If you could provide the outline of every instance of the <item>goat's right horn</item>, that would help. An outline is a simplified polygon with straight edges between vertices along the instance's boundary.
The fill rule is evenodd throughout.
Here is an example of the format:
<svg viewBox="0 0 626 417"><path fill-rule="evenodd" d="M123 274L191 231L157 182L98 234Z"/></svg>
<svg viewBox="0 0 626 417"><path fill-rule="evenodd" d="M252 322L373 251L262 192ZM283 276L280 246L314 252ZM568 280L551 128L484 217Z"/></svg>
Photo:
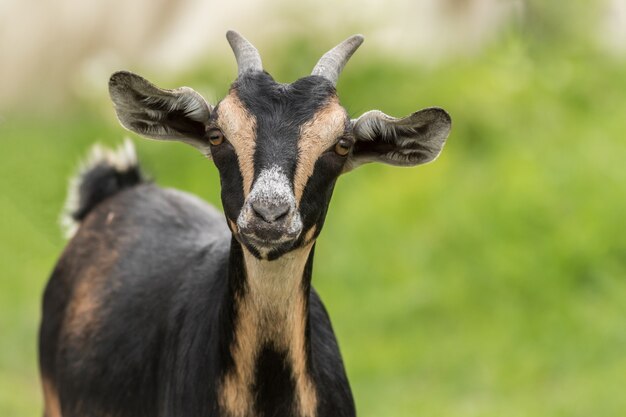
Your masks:
<svg viewBox="0 0 626 417"><path fill-rule="evenodd" d="M311 74L324 77L336 85L340 74L349 59L362 43L364 39L363 35L354 35L345 40L322 56L314 68Z"/></svg>
<svg viewBox="0 0 626 417"><path fill-rule="evenodd" d="M232 30L229 30L226 35L228 41L235 55L238 66L238 73L240 76L246 72L251 71L263 71L262 61L259 52L251 43L238 33Z"/></svg>

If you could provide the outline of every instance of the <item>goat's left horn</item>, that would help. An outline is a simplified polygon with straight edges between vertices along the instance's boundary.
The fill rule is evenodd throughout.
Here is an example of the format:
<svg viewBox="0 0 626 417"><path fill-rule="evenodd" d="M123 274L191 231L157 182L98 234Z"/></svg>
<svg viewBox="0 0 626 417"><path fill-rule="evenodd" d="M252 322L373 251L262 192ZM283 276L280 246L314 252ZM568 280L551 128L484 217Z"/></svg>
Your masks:
<svg viewBox="0 0 626 417"><path fill-rule="evenodd" d="M238 33L232 30L229 30L226 35L228 41L235 55L238 66L238 73L240 76L246 72L251 71L263 71L262 61L259 52L251 43Z"/></svg>
<svg viewBox="0 0 626 417"><path fill-rule="evenodd" d="M314 68L311 74L324 77L336 85L340 74L349 59L362 43L365 38L361 35L354 35L345 40L322 56Z"/></svg>

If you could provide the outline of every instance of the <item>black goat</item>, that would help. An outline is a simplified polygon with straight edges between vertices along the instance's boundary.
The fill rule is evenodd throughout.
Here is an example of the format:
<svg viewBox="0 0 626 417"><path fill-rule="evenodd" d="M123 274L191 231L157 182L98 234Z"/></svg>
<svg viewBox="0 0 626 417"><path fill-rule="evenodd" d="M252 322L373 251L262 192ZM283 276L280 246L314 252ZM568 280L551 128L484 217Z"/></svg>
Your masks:
<svg viewBox="0 0 626 417"><path fill-rule="evenodd" d="M179 191L162 188L143 180L130 142L117 152L97 149L77 180L76 205L71 214L78 228L58 262L45 291L40 338L40 363L47 417L178 417L182 416L277 417L336 417L356 415L353 400L329 317L311 284L314 243L322 228L334 185L340 174L366 162L378 161L394 165L411 166L431 161L439 155L452 124L446 111L432 107L398 120L375 110L351 121L336 95L335 85L342 68L364 38L353 35L323 56L311 74L290 84L279 84L263 69L258 51L235 31L226 34L237 58L239 74L226 97L213 107L191 88L163 90L131 72L117 72L110 79L110 94L122 125L143 136L188 142L213 160L220 173L225 217L198 198Z"/></svg>

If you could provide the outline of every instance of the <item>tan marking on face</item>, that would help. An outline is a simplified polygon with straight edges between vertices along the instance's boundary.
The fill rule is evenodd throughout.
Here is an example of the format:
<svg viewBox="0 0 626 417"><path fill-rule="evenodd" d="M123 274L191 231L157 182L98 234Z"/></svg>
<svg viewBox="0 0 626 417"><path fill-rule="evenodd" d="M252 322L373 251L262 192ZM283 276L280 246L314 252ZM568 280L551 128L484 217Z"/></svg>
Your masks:
<svg viewBox="0 0 626 417"><path fill-rule="evenodd" d="M232 91L219 103L217 123L227 139L234 148L238 159L240 171L242 175L244 188L243 193L245 199L251 190L254 172L254 165L253 160L256 143L256 118L248 112L243 104L237 96L235 91Z"/></svg>
<svg viewBox="0 0 626 417"><path fill-rule="evenodd" d="M229 219L228 218L228 223L232 232L235 233L237 233L238 232L238 228L236 223L233 220Z"/></svg>
<svg viewBox="0 0 626 417"><path fill-rule="evenodd" d="M247 278L246 292L236 300L237 319L235 325L235 335L231 351L235 365L234 370L226 376L221 386L220 402L223 409L232 417L254 416L254 401L252 387L254 381L256 360L261 347L266 344L272 344L276 349L287 351L296 384L296 403L300 417L314 417L317 406L317 395L311 378L306 368L306 356L305 335L307 303L301 286L304 269L313 244L308 244L273 261L261 260L257 259L244 248L243 252Z"/></svg>
<svg viewBox="0 0 626 417"><path fill-rule="evenodd" d="M59 398L56 388L52 382L47 378L42 376L42 383L44 399L44 417L62 417Z"/></svg>
<svg viewBox="0 0 626 417"><path fill-rule="evenodd" d="M299 204L307 182L313 172L315 164L320 155L332 145L344 131L347 114L335 96L320 110L314 115L312 119L301 126L298 144L298 160L294 180L294 189L296 200Z"/></svg>
<svg viewBox="0 0 626 417"><path fill-rule="evenodd" d="M307 232L305 236L305 240L304 241L305 243L309 243L313 240L315 233L317 229L317 225L313 225Z"/></svg>

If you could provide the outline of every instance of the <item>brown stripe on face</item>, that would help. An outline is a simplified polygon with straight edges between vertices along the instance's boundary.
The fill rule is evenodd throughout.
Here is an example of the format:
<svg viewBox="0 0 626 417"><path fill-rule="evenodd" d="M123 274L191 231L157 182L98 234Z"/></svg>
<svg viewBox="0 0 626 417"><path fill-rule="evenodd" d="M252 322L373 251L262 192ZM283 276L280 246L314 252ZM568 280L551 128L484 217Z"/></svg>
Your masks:
<svg viewBox="0 0 626 417"><path fill-rule="evenodd" d="M251 189L254 173L254 153L256 145L256 118L251 114L247 110L238 97L235 91L231 89L231 92L219 103L217 123L227 139L233 146L237 155L244 188L243 192L244 198L248 195Z"/></svg>
<svg viewBox="0 0 626 417"><path fill-rule="evenodd" d="M297 203L299 203L305 188L307 182L313 172L315 164L320 155L331 146L339 137L344 132L347 115L344 109L339 103L338 97L334 96L329 100L328 104L321 109L313 116L311 120L302 125L300 132L300 137L298 143L298 160L294 180L294 191Z"/></svg>

